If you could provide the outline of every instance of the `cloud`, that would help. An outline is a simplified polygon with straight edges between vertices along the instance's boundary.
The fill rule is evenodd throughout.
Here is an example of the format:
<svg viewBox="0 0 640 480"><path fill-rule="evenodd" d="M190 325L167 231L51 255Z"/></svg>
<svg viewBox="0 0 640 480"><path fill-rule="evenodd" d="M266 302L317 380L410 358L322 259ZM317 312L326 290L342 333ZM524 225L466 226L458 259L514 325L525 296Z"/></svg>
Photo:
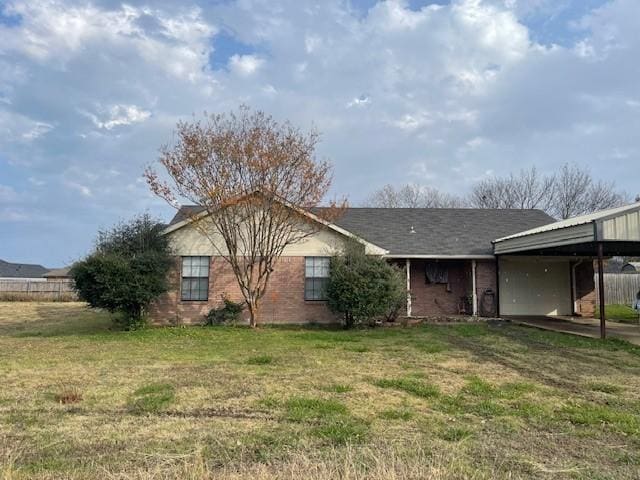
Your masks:
<svg viewBox="0 0 640 480"><path fill-rule="evenodd" d="M263 59L255 55L247 54L249 55L239 55L235 54L229 60L229 66L230 70L240 76L246 77L254 74L262 67L265 62Z"/></svg>
<svg viewBox="0 0 640 480"><path fill-rule="evenodd" d="M3 218L8 221L7 207L23 220L12 223L10 238L2 237L4 249L19 253L29 246L23 240L36 224L55 252L51 260L34 258L44 263L58 264L87 250L97 229L146 209L167 219L171 212L152 196L140 178L143 167L157 158L159 146L171 140L176 121L203 113L225 111L246 103L307 129L317 127L323 134L318 156L330 158L335 163L334 190L357 203L372 189L385 183L425 181L451 192L461 193L488 171L505 172L536 164L542 172L570 160L590 166L593 174L634 192L637 188L632 174L638 152L640 80L634 61L640 54L640 5L637 1L453 0L445 5L415 6L415 2L387 0L360 10L341 0L328 0L319 5L293 0L249 0L192 4L130 0L125 5L114 1L11 0L4 5L5 14L20 21L0 23L0 183L29 198L29 204L3 204Z"/></svg>
<svg viewBox="0 0 640 480"><path fill-rule="evenodd" d="M80 111L89 118L97 128L110 130L118 126L123 126L145 121L151 116L151 112L142 109L134 105L113 105L108 108L99 107L99 114L94 114L90 112Z"/></svg>

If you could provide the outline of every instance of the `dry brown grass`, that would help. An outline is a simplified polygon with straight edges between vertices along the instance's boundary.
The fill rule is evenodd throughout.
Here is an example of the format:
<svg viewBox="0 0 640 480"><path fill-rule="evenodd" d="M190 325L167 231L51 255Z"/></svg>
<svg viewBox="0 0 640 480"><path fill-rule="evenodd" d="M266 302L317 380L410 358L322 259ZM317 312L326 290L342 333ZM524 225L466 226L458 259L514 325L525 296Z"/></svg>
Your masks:
<svg viewBox="0 0 640 480"><path fill-rule="evenodd" d="M264 328L257 331L234 327L153 329L137 332L112 332L109 315L89 311L81 304L43 303L0 304L0 478L143 479L275 478L348 479L431 478L435 479L604 478L636 479L640 461L640 350L615 341L605 343L511 326L464 325L368 330L350 332L299 328Z"/></svg>

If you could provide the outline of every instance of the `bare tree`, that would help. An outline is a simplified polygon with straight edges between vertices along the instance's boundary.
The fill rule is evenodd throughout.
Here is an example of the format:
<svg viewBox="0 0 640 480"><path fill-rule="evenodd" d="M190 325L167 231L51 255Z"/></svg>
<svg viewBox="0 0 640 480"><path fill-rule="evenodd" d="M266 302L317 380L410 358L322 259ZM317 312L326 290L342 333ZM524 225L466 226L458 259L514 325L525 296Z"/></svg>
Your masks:
<svg viewBox="0 0 640 480"><path fill-rule="evenodd" d="M589 171L581 168L574 164L564 164L556 176L554 196L550 213L555 217L563 219L625 204L628 200L627 194L616 192L614 182L595 181Z"/></svg>
<svg viewBox="0 0 640 480"><path fill-rule="evenodd" d="M397 188L389 184L374 192L363 202L363 206L377 207L382 208L454 208L464 206L464 201L460 198L427 186L422 186L414 184L407 184Z"/></svg>
<svg viewBox="0 0 640 480"><path fill-rule="evenodd" d="M519 174L511 174L505 177L492 177L481 181L473 187L470 197L470 203L477 208L517 208L526 209L539 208L557 218L563 219L621 205L628 201L627 195L616 191L613 183L595 181L588 170L572 164L564 164L556 174L541 175L534 166L528 170L521 170Z"/></svg>
<svg viewBox="0 0 640 480"><path fill-rule="evenodd" d="M331 166L326 162L316 162L314 154L319 135L315 132L303 133L288 123L279 123L265 113L242 106L238 112L207 116L204 121L178 122L176 144L162 147L159 161L170 177L170 183L164 181L150 166L144 174L153 192L177 208L182 198L202 207L202 213L192 216L193 225L208 238L215 251L231 266L250 313L250 326L255 327L259 320L259 306L278 258L287 246L299 242L339 215L347 204L332 202L330 208L322 209L323 219L309 214L308 209L319 205L329 189L331 181Z"/></svg>
<svg viewBox="0 0 640 480"><path fill-rule="evenodd" d="M554 175L542 175L533 166L530 170L521 170L518 175L511 174L507 177L492 177L482 180L473 187L469 201L475 208L502 208L507 209L511 208L528 209L540 208L548 211L553 201L555 179Z"/></svg>

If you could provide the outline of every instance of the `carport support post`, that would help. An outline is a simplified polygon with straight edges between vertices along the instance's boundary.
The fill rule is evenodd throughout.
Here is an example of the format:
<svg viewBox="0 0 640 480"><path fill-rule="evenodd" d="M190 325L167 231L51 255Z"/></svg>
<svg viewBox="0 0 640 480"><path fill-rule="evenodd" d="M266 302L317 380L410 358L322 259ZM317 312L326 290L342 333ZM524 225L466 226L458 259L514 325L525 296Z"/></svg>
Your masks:
<svg viewBox="0 0 640 480"><path fill-rule="evenodd" d="M411 278L411 261L408 257L406 260L406 278L407 300L406 309L407 317L411 317L412 313L411 296L411 290L410 292L411 284L410 280Z"/></svg>
<svg viewBox="0 0 640 480"><path fill-rule="evenodd" d="M599 241L598 246L598 278L599 300L600 322L600 330L601 338L604 339L606 338L606 329L605 306L604 272L603 261L603 243Z"/></svg>

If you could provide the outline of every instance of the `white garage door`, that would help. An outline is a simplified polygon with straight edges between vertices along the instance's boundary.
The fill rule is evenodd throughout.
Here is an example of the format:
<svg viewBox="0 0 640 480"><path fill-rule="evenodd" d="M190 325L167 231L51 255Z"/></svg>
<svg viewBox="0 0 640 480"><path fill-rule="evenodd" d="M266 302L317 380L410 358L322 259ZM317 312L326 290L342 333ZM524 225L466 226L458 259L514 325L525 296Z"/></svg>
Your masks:
<svg viewBox="0 0 640 480"><path fill-rule="evenodd" d="M501 258L500 263L500 314L505 315L571 315L571 306L570 267L568 262L532 258L528 259L515 259Z"/></svg>

